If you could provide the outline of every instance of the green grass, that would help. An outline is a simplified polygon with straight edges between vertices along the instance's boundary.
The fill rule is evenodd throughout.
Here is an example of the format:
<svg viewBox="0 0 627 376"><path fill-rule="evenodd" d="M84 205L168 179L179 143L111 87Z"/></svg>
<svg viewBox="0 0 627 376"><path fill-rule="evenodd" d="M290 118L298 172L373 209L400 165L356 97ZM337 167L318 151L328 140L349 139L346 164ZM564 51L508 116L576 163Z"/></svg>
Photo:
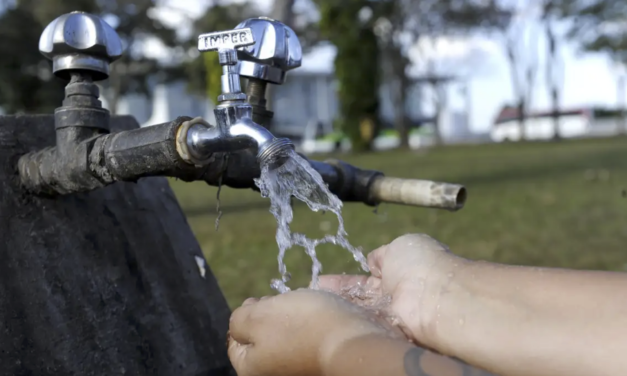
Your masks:
<svg viewBox="0 0 627 376"><path fill-rule="evenodd" d="M610 270L625 270L627 263L627 201L624 191L627 186L627 138L567 141L556 144L540 143L465 146L447 147L427 152L403 152L399 151L341 156L346 161L364 168L381 170L389 176L438 180L467 185L469 194L466 208L454 213L430 209L388 205L382 205L374 215L373 208L357 203L345 203L343 214L350 241L367 252L405 233L419 232L426 233L449 245L454 252L469 258L516 264ZM216 189L203 183L187 183L172 181L172 185L212 269L231 306L237 306L248 296L259 296L271 293L269 280L278 276L275 237L276 224L268 209L269 203L252 190L222 189L221 200L223 215L217 233L214 227L216 216ZM294 229L316 237L324 233L324 229L337 223L331 214L310 213L306 207L299 205L295 207ZM318 250L326 273L354 273L360 271L349 253L337 247L325 246ZM291 287L307 286L310 276L311 262L300 248L289 250L286 258L288 269L293 275ZM609 179L590 179L591 172L609 172Z"/></svg>

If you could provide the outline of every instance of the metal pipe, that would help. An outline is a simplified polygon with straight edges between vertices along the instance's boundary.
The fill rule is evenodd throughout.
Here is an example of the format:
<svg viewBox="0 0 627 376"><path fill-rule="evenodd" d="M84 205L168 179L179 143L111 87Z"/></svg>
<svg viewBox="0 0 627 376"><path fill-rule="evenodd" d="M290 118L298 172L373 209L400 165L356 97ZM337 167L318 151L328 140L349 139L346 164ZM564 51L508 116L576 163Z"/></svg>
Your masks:
<svg viewBox="0 0 627 376"><path fill-rule="evenodd" d="M255 123L248 117L241 117L233 124L228 124L221 129L218 127L208 127L202 124L195 124L188 129L187 134L187 148L190 154L196 158L204 159L213 153L220 152L235 152L250 148L256 149L257 163L263 164L275 157L283 155L282 151L293 149L293 145L289 139L279 139L273 136L272 133L265 128Z"/></svg>

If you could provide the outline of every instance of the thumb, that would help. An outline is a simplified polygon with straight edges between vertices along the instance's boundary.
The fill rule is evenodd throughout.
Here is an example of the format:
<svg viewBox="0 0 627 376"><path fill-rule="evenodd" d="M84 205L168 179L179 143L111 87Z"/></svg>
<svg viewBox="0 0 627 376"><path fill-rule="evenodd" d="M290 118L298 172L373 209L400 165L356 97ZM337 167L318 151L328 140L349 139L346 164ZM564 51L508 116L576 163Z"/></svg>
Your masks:
<svg viewBox="0 0 627 376"><path fill-rule="evenodd" d="M238 342L229 335L228 342L228 356L230 361L232 365L236 371L237 375L246 376L251 373L247 370L247 361L246 357L248 352L252 346L248 344L242 344Z"/></svg>
<svg viewBox="0 0 627 376"><path fill-rule="evenodd" d="M389 249L389 245L384 245L374 250L368 254L367 259L367 263L369 267L371 275L378 278L382 278L382 273L385 256Z"/></svg>

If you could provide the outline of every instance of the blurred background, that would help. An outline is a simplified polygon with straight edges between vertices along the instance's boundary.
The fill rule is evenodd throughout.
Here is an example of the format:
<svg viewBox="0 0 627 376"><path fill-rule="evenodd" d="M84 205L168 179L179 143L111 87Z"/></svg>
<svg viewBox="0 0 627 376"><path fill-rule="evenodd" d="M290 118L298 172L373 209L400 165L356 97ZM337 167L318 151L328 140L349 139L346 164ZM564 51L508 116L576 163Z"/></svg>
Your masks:
<svg viewBox="0 0 627 376"><path fill-rule="evenodd" d="M127 53L112 65L110 79L101 84L101 101L114 114L134 116L142 127L169 121L181 115L202 116L213 122L213 109L220 90L220 67L215 53L200 54L196 48L198 34L232 28L249 17L268 16L290 25L298 35L304 50L303 66L290 72L284 85L269 87L269 105L275 114L271 129L277 136L291 137L300 151L315 159L338 157L363 168L380 170L390 176L431 179L467 185L469 196L466 208L456 213L387 205L375 209L359 204L345 204L343 214L350 241L367 252L407 232L427 232L464 257L516 264L627 271L627 95L627 3L623 0L264 0L253 1L159 0L0 0L0 108L3 114L50 113L62 103L65 82L52 76L50 63L37 51L39 36L47 24L63 13L79 10L101 15L119 33ZM226 189L221 190L221 223L216 232L217 188L201 183L172 182L172 186L231 306L237 305L247 297L270 293L269 280L278 276L275 220L268 211L269 202L254 191ZM337 220L295 204L294 230L317 236L336 231ZM326 273L360 272L348 251L326 245L318 250ZM292 288L307 285L312 263L301 249L291 249L286 257Z"/></svg>

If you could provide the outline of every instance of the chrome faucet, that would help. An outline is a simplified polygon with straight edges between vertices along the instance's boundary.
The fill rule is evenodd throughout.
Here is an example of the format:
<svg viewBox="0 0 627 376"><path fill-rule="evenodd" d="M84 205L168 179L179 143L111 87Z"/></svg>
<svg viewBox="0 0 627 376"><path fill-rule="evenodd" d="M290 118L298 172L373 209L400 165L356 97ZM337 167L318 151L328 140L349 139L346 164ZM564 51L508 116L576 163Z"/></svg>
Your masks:
<svg viewBox="0 0 627 376"><path fill-rule="evenodd" d="M253 121L252 116L253 108L247 101L247 95L241 91L240 76L238 69L238 48L254 45L255 41L251 28L239 28L232 30L203 34L198 37L198 48L200 52L214 51L218 52L220 64L223 70L221 81L222 92L218 97L218 106L214 109L217 125L211 126L203 122L199 122L191 126L187 132L187 149L190 155L198 160L203 160L213 153L239 151L256 147L257 162L264 164L294 147L291 141L285 138L277 138L267 129Z"/></svg>
<svg viewBox="0 0 627 376"><path fill-rule="evenodd" d="M245 89L248 102L253 106L253 117L255 121L268 128L274 114L266 108L266 89L268 84L280 85L284 83L287 72L302 65L302 49L296 33L288 26L278 21L266 17L250 18L237 25L236 29L251 28L255 44L243 47L238 50L238 71L241 77L245 78L247 82Z"/></svg>

